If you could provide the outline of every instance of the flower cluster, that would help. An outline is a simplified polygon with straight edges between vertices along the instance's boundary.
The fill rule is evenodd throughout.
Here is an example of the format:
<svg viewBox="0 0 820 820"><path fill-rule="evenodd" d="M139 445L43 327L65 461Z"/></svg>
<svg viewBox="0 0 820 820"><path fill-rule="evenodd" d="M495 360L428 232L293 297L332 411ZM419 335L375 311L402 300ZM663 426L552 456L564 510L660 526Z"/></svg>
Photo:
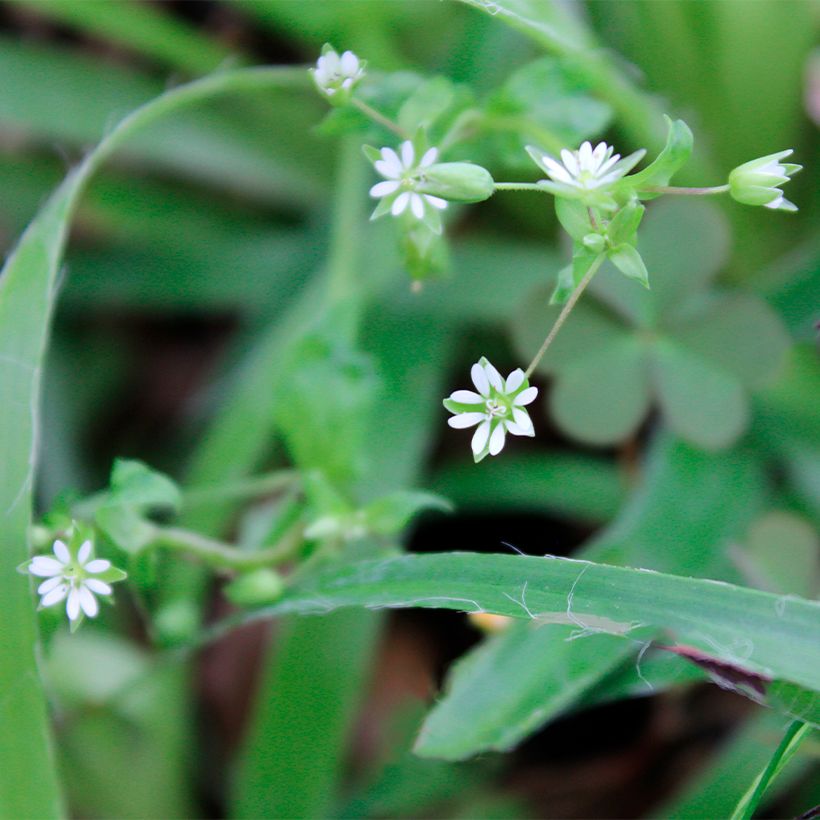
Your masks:
<svg viewBox="0 0 820 820"><path fill-rule="evenodd" d="M358 82L363 78L365 64L352 52L348 50L339 55L332 47L326 45L317 61L316 67L310 70L314 81L317 87L322 94L329 98L336 96L346 98ZM340 98L339 102L345 101Z"/></svg>
<svg viewBox="0 0 820 820"><path fill-rule="evenodd" d="M516 369L504 380L498 371L485 357L471 367L471 377L477 392L466 390L456 390L443 404L454 415L447 421L451 427L459 429L478 425L470 443L476 463L488 455L496 455L503 449L506 434L531 437L535 435L532 422L525 408L537 397L538 389L530 386L522 369Z"/></svg>
<svg viewBox="0 0 820 820"><path fill-rule="evenodd" d="M95 596L110 596L112 592L111 584L126 578L125 573L114 567L109 560L92 558L93 546L91 540L84 540L75 551L64 540L56 539L53 545L53 557L46 555L36 556L19 568L37 578L47 579L38 584L37 593L41 596L40 607L47 608L66 600L66 613L73 627L77 626L82 614L92 619L99 613L99 605Z"/></svg>
<svg viewBox="0 0 820 820"><path fill-rule="evenodd" d="M416 189L423 183L423 172L435 164L439 153L437 148L430 148L417 160L414 145L409 139L400 144L398 153L390 147L383 147L374 163L375 170L386 179L374 185L370 190L370 195L381 200L374 214L374 218L382 215L388 211L394 216L399 216L408 209L416 219L423 220L428 207L443 211L447 206L447 201L431 194L421 193Z"/></svg>

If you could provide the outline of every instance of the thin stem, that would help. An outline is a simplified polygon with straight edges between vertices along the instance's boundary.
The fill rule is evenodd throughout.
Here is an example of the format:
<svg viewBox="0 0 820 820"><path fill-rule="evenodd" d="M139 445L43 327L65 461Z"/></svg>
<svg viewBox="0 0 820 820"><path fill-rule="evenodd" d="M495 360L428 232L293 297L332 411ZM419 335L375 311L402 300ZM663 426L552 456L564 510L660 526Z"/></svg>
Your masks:
<svg viewBox="0 0 820 820"><path fill-rule="evenodd" d="M717 195L725 193L731 189L727 183L726 185L709 187L687 187L665 186L653 186L643 187L639 190L654 193L681 195L702 196Z"/></svg>
<svg viewBox="0 0 820 820"><path fill-rule="evenodd" d="M279 564L291 558L295 550L301 542L301 527L295 527L284 536L275 547L264 550L244 552L227 543L179 528L171 527L155 527L153 545L175 550L195 556L207 564L220 569L235 570L246 570Z"/></svg>
<svg viewBox="0 0 820 820"><path fill-rule="evenodd" d="M544 193L551 193L538 183L499 182L494 184L495 190L526 191L538 191Z"/></svg>
<svg viewBox="0 0 820 820"><path fill-rule="evenodd" d="M353 96L350 100L351 104L373 121L381 125L391 131L402 139L411 139L410 135L406 132L397 124L362 100Z"/></svg>
<svg viewBox="0 0 820 820"><path fill-rule="evenodd" d="M606 255L601 254L594 261L585 275L573 291L539 350L524 373L528 379L537 366L552 343L582 294L604 260Z"/></svg>
<svg viewBox="0 0 820 820"><path fill-rule="evenodd" d="M293 470L281 470L270 473L225 483L208 486L193 487L182 492L184 507L192 507L210 503L217 501L253 498L276 493L291 488L299 482L299 474Z"/></svg>

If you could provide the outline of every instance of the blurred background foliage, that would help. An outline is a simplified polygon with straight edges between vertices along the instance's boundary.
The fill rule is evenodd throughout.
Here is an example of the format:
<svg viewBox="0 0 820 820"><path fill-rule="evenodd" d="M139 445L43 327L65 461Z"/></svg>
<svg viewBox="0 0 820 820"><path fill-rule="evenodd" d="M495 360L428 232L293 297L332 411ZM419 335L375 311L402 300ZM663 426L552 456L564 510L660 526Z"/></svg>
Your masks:
<svg viewBox="0 0 820 820"><path fill-rule="evenodd" d="M287 464L321 471L361 502L402 486L432 489L456 503L455 515L430 515L408 536L409 549L545 552L726 580L814 597L818 588L816 527L820 518L820 384L814 328L820 303L818 148L820 61L816 47L820 7L809 0L701 2L461 3L412 0L239 0L224 2L15 0L0 7L0 239L7 250L59 180L125 113L179 82L230 66L311 63L326 40L368 59L370 70L402 72L381 104L391 113L420 86L433 99L475 101L497 128L459 150L503 178L535 177L522 145L534 141L549 149L601 136L626 152L662 143L662 111L685 117L696 135L695 158L681 184L719 184L731 167L788 146L806 166L788 194L802 209L795 217L725 203L677 202L650 207L642 237L652 292L603 271L538 373L544 399L534 414L538 439L511 443L499 460L473 467L466 441L446 430L440 401L481 352L507 370L529 357L552 319L547 296L566 253L550 207L537 195L505 195L454 214L448 275L412 293L387 224L367 225L369 172L358 144L387 138L353 116L331 115L311 87L226 97L164 120L136 138L93 180L74 223L47 363L38 506L105 486L113 457L139 457L191 485L215 484ZM679 658L645 656L606 636L567 643L564 626L530 630L522 623L488 640L456 613L342 614L247 627L193 655L171 648L229 609L220 589L187 563L167 559L132 564L133 599L68 640L47 611L45 667L61 768L71 812L90 817L272 816L441 817L726 816L778 742L784 719L710 686ZM293 514L293 498L275 496L245 508L233 503L190 505L182 513L186 526L254 548L271 542ZM793 815L818 802L817 744L806 743L781 780L773 811ZM342 265L353 271L361 294L336 315L322 315L327 270ZM329 389L344 406L322 404Z"/></svg>

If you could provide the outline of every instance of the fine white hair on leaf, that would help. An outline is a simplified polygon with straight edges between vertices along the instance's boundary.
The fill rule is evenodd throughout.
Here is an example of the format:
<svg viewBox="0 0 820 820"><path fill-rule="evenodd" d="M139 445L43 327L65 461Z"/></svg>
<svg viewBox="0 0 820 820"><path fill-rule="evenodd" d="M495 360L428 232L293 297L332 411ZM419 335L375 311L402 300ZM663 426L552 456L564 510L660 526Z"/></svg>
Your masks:
<svg viewBox="0 0 820 820"><path fill-rule="evenodd" d="M535 620L536 616L530 610L526 603L526 593L528 582L527 580L523 584L520 595L520 600L515 598L504 591L502 594L509 600L522 608L527 615L531 620Z"/></svg>
<svg viewBox="0 0 820 820"><path fill-rule="evenodd" d="M636 658L636 662L635 667L638 678L645 684L650 692L655 693L655 687L644 675L641 668L641 664L645 654L650 648L652 644L651 640L643 643L643 645Z"/></svg>

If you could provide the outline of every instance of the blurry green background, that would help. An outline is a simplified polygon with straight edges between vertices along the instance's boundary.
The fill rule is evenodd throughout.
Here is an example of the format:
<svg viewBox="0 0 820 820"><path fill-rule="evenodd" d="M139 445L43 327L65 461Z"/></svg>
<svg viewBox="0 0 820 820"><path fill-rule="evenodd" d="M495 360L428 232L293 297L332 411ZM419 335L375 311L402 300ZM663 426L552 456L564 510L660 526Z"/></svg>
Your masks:
<svg viewBox="0 0 820 820"><path fill-rule="evenodd" d="M552 47L533 27L505 25L504 15L435 0L236 0L232 2L39 2L0 5L0 240L7 250L66 171L127 112L174 84L227 66L313 63L324 42L356 51L376 71L411 71L471 85L485 101L502 85L534 129L561 121L572 136L605 138L626 152L662 143L662 111L685 118L697 136L694 160L679 184L720 184L732 166L790 146L805 168L786 193L801 209L794 217L725 201L664 203L647 217L646 238L663 299L665 278L769 305L738 312L737 327L719 310L718 330L689 340L741 377L749 404L714 442L697 439L729 416L720 388L706 405L691 379L659 410L634 405L633 364L603 365L573 388L571 376L548 363L538 385L557 394L535 409L537 439L511 443L496 462L472 466L467 439L446 427L440 397L464 383L469 365L482 354L507 371L522 363L549 323L537 306L567 254L547 199L509 194L459 212L453 222L451 275L412 294L388 225L365 226L370 171L364 158L323 122L327 107L311 89L228 97L162 122L129 144L94 180L75 221L48 361L39 496L43 510L68 489L83 493L104 486L114 456L138 457L180 478L200 484L290 462L281 431L272 425L284 347L307 328L320 300L340 183L358 191L361 277L368 297L359 347L368 353L384 386L362 484L364 495L406 485L432 488L457 502L456 515L427 517L409 539L410 549L502 551L506 541L527 553L571 554L581 546L600 559L816 595L816 528L820 515L820 385L814 323L820 316L818 146L820 103L819 5L814 2L661 2L513 3L534 21L561 19L573 48ZM482 637L460 614L409 612L363 621L357 613L298 622L237 632L192 659L151 648L155 639L227 611L217 589L173 565L148 630L136 606L125 605L98 627L50 641L46 666L61 766L72 811L89 817L262 816L620 817L646 815L723 816L776 744L782 722L735 696L702 684L587 708L559 717L507 755L487 752L463 764L415 757L408 750L450 667ZM795 814L819 802L815 746L808 745L781 789L777 812ZM603 278L584 311L614 306L623 326L602 329L592 342L610 349L644 329L641 317L617 311L625 296ZM226 537L253 530L252 516L210 508L192 513L188 525ZM487 160L497 179L534 178L534 170L499 138ZM559 81L531 87L515 73L551 53ZM488 703L504 701L503 683L486 679ZM755 573L731 558L738 545L755 558ZM674 335L684 322L670 313L658 326ZM566 348L590 342L567 325ZM338 182L345 162L353 179Z"/></svg>

